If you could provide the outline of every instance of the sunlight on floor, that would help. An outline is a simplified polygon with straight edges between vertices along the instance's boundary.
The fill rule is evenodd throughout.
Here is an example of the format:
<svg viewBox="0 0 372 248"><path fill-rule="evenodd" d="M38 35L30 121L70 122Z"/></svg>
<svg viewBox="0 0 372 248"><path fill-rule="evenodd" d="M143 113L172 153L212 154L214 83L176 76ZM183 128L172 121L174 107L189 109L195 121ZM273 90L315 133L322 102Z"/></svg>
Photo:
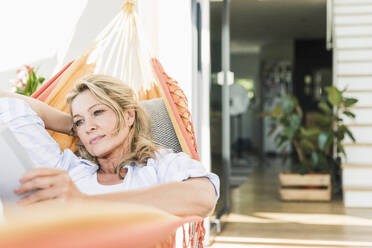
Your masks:
<svg viewBox="0 0 372 248"><path fill-rule="evenodd" d="M269 238L247 237L229 237L219 236L214 239L215 244L211 246L212 248L229 247L248 247L246 245L254 245L254 247L259 247L259 245L266 245L271 245L271 247L305 247L303 246L310 247L372 247L372 242L347 241L322 240L316 240L294 239L289 239ZM239 246L232 246L234 245L241 245ZM260 247L266 247L262 246Z"/></svg>
<svg viewBox="0 0 372 248"><path fill-rule="evenodd" d="M235 214L233 213L222 217L221 221L225 222L236 223L294 223L314 225L331 225L354 226L372 226L372 219L369 219L360 217L344 215L326 214L315 214L293 213L285 213L263 212L256 212L251 216L247 215Z"/></svg>
<svg viewBox="0 0 372 248"><path fill-rule="evenodd" d="M231 214L223 216L221 219L222 222L226 222L245 223L281 223L286 221L280 220L271 219L260 217L252 216L237 214L231 213Z"/></svg>
<svg viewBox="0 0 372 248"><path fill-rule="evenodd" d="M297 223L301 224L324 225L331 225L354 226L372 226L372 219L370 219L359 217L345 215L325 214L314 214L292 213L281 213L259 212L255 212L254 216L265 218L277 221Z"/></svg>
<svg viewBox="0 0 372 248"><path fill-rule="evenodd" d="M330 248L330 246L307 246L309 245L303 246L297 246L289 245L291 246L283 245L267 245L249 244L215 244L211 246L208 247L213 248L281 248L285 247L292 248Z"/></svg>

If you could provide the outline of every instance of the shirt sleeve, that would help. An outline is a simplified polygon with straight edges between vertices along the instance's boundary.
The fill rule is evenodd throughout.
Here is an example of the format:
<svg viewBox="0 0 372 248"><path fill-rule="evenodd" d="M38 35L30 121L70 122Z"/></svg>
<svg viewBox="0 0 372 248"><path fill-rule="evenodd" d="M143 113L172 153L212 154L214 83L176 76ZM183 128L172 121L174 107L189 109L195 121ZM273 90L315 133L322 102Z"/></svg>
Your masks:
<svg viewBox="0 0 372 248"><path fill-rule="evenodd" d="M75 182L82 178L95 172L98 168L98 166L86 160L77 157L71 150L66 149L62 153L58 144L49 134L46 130L44 123L40 117L32 109L28 103L21 99L15 98L0 98L0 122L7 125L19 142L23 147L36 167L53 168L58 168L67 170L73 181Z"/></svg>
<svg viewBox="0 0 372 248"><path fill-rule="evenodd" d="M215 189L217 200L219 197L219 192L220 182L218 177L216 174L208 172L200 162L189 157L190 156L182 152L178 153L174 153L169 150L162 150L157 153L157 160L151 160L150 164L152 163L155 168L158 177L159 183L176 182L180 182L186 180L190 178L205 177L209 179L213 185Z"/></svg>
<svg viewBox="0 0 372 248"><path fill-rule="evenodd" d="M32 109L28 103L23 100L16 98L0 98L0 121L8 127L25 150L37 168L38 167L59 167L62 156L59 146L45 129L44 123L41 119Z"/></svg>

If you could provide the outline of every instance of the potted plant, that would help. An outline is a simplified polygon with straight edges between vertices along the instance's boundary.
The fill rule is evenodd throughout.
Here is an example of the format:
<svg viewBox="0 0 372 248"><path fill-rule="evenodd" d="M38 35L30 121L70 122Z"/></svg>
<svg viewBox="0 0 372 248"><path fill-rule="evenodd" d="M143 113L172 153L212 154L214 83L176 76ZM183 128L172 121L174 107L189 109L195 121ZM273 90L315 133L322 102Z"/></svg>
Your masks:
<svg viewBox="0 0 372 248"><path fill-rule="evenodd" d="M335 180L339 174L339 166L340 156L346 156L342 142L347 135L354 141L354 137L348 128L344 123L344 118L355 118L355 115L351 112L349 108L356 104L357 99L345 97L344 94L345 90L341 91L334 86L324 88L327 94L326 99L320 102L318 106L320 111L313 115L310 125L304 125L304 118L303 113L297 99L293 96L287 96L283 98L282 102L271 111L264 114L274 119L275 125L268 135L275 135L276 146L286 159L288 156L288 147L293 146L296 154L295 163L292 164L290 173L280 173L279 178L281 186L280 191L281 199L286 200L330 200L332 189L331 184L332 178Z"/></svg>
<svg viewBox="0 0 372 248"><path fill-rule="evenodd" d="M24 65L23 67L17 70L17 79L11 81L13 85L13 91L19 94L30 96L37 90L38 86L42 84L44 82L45 78L37 75L37 70L33 67L28 65Z"/></svg>

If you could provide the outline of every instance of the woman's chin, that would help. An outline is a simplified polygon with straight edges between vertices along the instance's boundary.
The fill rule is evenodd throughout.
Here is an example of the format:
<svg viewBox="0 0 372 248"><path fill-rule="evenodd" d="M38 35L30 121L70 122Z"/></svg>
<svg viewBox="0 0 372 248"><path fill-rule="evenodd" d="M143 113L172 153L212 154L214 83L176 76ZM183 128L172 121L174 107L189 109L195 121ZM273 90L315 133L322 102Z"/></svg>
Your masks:
<svg viewBox="0 0 372 248"><path fill-rule="evenodd" d="M89 154L90 154L94 157L99 158L103 158L107 156L110 152L106 151L107 150L97 149L90 149L90 152L88 149Z"/></svg>

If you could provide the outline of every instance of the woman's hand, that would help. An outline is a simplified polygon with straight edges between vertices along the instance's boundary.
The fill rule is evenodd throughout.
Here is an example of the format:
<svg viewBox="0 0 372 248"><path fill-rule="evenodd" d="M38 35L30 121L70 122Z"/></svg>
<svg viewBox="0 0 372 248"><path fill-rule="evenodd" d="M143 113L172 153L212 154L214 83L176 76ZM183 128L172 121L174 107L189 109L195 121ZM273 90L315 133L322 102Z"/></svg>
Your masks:
<svg viewBox="0 0 372 248"><path fill-rule="evenodd" d="M18 203L22 205L27 205L41 201L53 199L66 200L74 198L74 199L79 198L81 199L84 198L84 194L79 191L69 176L67 171L65 170L53 168L35 168L26 173L20 180L21 186L13 192L19 195L35 190L36 191L21 199Z"/></svg>

